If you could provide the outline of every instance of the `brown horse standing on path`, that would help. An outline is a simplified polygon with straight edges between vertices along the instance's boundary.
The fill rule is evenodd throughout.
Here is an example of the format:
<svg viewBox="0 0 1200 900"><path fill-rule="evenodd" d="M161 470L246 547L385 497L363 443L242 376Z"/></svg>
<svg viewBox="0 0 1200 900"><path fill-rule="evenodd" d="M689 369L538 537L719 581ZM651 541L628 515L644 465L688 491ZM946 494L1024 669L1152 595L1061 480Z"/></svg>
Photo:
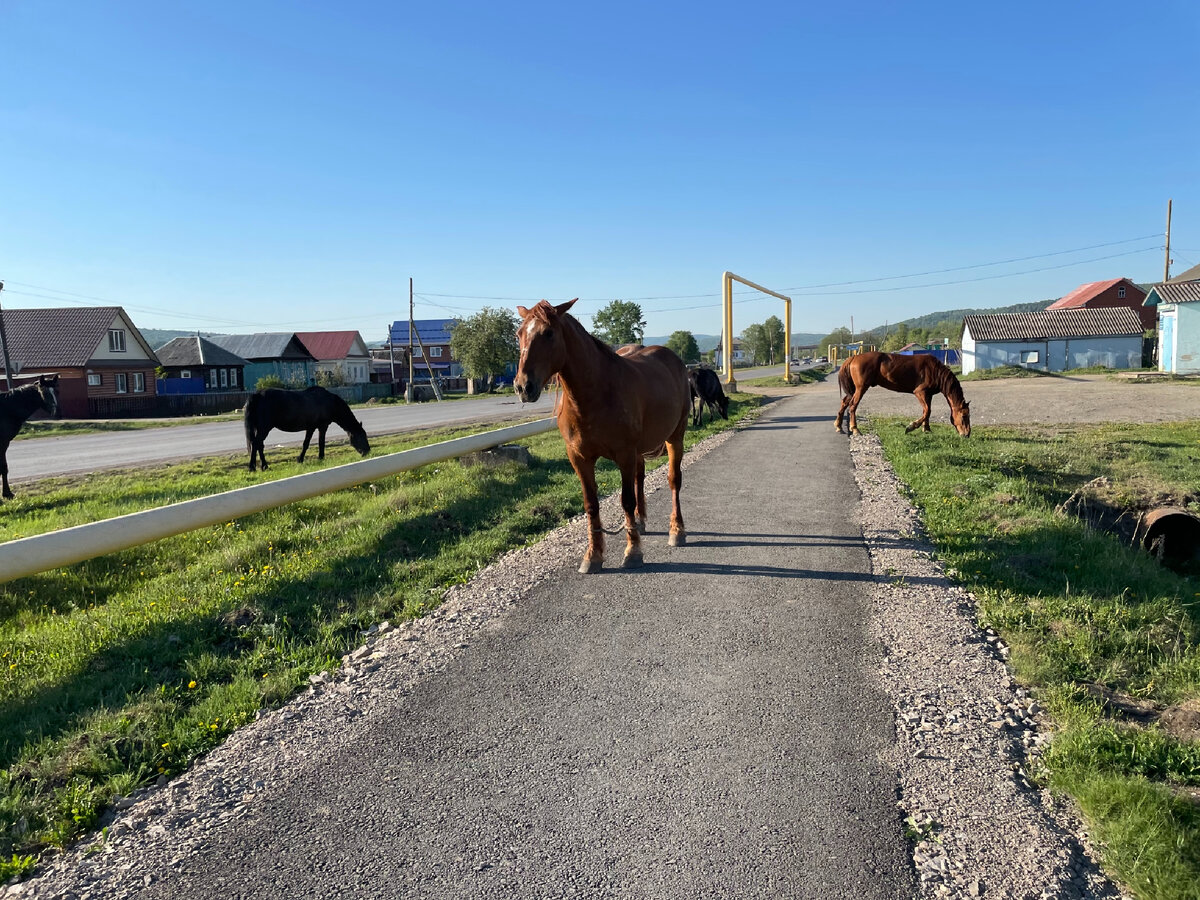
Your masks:
<svg viewBox="0 0 1200 900"><path fill-rule="evenodd" d="M513 387L523 402L536 402L546 382L557 373L561 387L557 424L566 444L567 456L581 483L590 530L588 548L578 571L585 574L602 569L604 545L595 475L595 463L601 456L616 462L622 477L621 503L625 513L627 542L623 564L626 569L643 563L640 535L645 529L646 504L644 491L645 459L668 453L668 480L673 500L668 545L681 546L687 541L679 500L684 435L690 414L690 392L686 368L677 355L663 346L627 346L616 352L586 331L568 312L575 300L555 306L543 300L531 310L517 306L522 321L518 333L520 356Z"/></svg>
<svg viewBox="0 0 1200 900"><path fill-rule="evenodd" d="M964 438L970 435L970 410L958 380L951 370L934 357L926 354L906 355L877 352L866 352L851 357L842 364L839 373L839 385L843 395L835 426L838 432L842 432L843 415L849 409L849 430L857 435L856 410L868 387L879 386L897 392L912 392L922 405L922 416L905 427L907 433L919 427L929 432L930 400L934 394L941 392L950 404L952 424Z"/></svg>

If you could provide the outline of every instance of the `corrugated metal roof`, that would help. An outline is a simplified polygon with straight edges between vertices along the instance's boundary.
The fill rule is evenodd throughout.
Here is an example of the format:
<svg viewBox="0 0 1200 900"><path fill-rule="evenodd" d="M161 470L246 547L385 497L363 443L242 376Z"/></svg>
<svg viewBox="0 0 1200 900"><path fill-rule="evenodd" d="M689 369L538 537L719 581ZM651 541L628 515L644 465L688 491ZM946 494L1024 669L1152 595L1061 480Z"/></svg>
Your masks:
<svg viewBox="0 0 1200 900"><path fill-rule="evenodd" d="M1147 305L1156 305L1162 303L1179 303L1200 302L1200 280L1176 283L1172 282L1156 285L1147 299Z"/></svg>
<svg viewBox="0 0 1200 900"><path fill-rule="evenodd" d="M173 339L158 349L156 353L162 365L174 367L185 366L245 366L248 361L201 336L188 336Z"/></svg>
<svg viewBox="0 0 1200 900"><path fill-rule="evenodd" d="M115 319L122 318L130 331L127 347L136 342L153 362L157 360L153 351L121 307L75 307L38 309L5 309L3 314L10 361L24 369L86 366L106 336Z"/></svg>
<svg viewBox="0 0 1200 900"><path fill-rule="evenodd" d="M964 316L964 326L976 341L1035 340L1108 336L1141 335L1144 329L1136 313L1128 307L1091 309L1086 308L1041 310L1022 313L981 314Z"/></svg>
<svg viewBox="0 0 1200 900"><path fill-rule="evenodd" d="M322 332L298 332L296 335L312 355L318 360L340 360L351 356L356 340L361 342L361 334L357 331L324 331Z"/></svg>
<svg viewBox="0 0 1200 900"><path fill-rule="evenodd" d="M414 320L413 324L420 343L427 345L445 345L450 343L451 337L450 333L457 320L448 317L448 319ZM409 342L409 320L399 320L392 323L391 334L395 346L407 346Z"/></svg>
<svg viewBox="0 0 1200 900"><path fill-rule="evenodd" d="M1196 281L1200 280L1200 263L1169 279L1167 283L1179 283L1183 282Z"/></svg>
<svg viewBox="0 0 1200 900"><path fill-rule="evenodd" d="M1128 282L1133 288L1138 286L1126 278L1118 278L1105 281L1099 281L1082 285L1048 306L1049 309L1083 308L1087 303L1109 289L1123 282Z"/></svg>
<svg viewBox="0 0 1200 900"><path fill-rule="evenodd" d="M287 359L298 359L311 360L313 356L303 344L299 341L294 333L257 333L242 335L212 335L210 339L216 344L248 361Z"/></svg>

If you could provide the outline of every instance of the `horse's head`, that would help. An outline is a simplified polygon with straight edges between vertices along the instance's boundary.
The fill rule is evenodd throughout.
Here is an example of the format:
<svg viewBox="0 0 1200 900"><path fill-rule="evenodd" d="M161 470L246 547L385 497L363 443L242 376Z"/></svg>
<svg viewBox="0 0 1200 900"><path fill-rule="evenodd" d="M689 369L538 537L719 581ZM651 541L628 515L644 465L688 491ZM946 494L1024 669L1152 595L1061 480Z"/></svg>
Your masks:
<svg viewBox="0 0 1200 900"><path fill-rule="evenodd" d="M37 387L42 406L50 415L55 417L59 416L58 393L58 386L59 376L56 372L53 376L41 375L37 383Z"/></svg>
<svg viewBox="0 0 1200 900"><path fill-rule="evenodd" d="M348 433L351 446L363 456L369 455L370 449L368 439L361 422L355 419L355 423L356 427L349 430Z"/></svg>
<svg viewBox="0 0 1200 900"><path fill-rule="evenodd" d="M514 380L514 389L522 402L535 402L539 397L546 382L567 364L567 347L563 332L565 315L577 299L555 306L544 300L540 302L531 310L519 305L517 310L522 320L517 334L520 353L517 371Z"/></svg>
<svg viewBox="0 0 1200 900"><path fill-rule="evenodd" d="M969 437L971 432L970 413L969 402L964 400L958 409L951 407L951 419L954 426L962 437Z"/></svg>

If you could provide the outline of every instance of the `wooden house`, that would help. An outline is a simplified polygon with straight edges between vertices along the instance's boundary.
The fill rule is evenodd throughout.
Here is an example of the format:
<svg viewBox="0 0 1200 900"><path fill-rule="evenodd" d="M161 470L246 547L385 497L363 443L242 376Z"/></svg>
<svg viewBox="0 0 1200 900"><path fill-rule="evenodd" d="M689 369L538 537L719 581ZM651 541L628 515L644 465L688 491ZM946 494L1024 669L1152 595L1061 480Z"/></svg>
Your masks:
<svg viewBox="0 0 1200 900"><path fill-rule="evenodd" d="M4 309L3 316L8 358L13 369L14 380L39 374L59 373L59 411L66 418L108 417L147 412L155 407L157 357L136 326L121 307L74 307L39 309Z"/></svg>
<svg viewBox="0 0 1200 900"><path fill-rule="evenodd" d="M241 335L212 335L209 339L215 344L246 361L244 372L244 381L246 390L254 390L258 381L267 376L277 376L286 386L300 388L312 385L314 381L316 360L295 333L256 333Z"/></svg>
<svg viewBox="0 0 1200 900"><path fill-rule="evenodd" d="M370 353L359 331L324 331L320 332L297 332L297 336L315 359L315 373L326 372L334 373L347 385L363 384L371 382Z"/></svg>
<svg viewBox="0 0 1200 900"><path fill-rule="evenodd" d="M156 350L161 369L160 393L169 394L186 393L190 394L223 391L241 391L246 389L245 370L248 364L246 360L203 337L197 335L175 338Z"/></svg>
<svg viewBox="0 0 1200 900"><path fill-rule="evenodd" d="M1139 317L1144 331L1153 331L1156 326L1156 312L1153 307L1144 305L1146 292L1128 278L1120 278L1083 284L1047 307L1048 310L1069 309L1095 309L1127 307L1133 310Z"/></svg>
<svg viewBox="0 0 1200 900"><path fill-rule="evenodd" d="M962 371L965 376L976 370L1011 365L1051 372L1100 365L1116 368L1136 368L1142 365L1142 322L1129 307L1052 309L1015 313L969 315L964 318L962 341Z"/></svg>

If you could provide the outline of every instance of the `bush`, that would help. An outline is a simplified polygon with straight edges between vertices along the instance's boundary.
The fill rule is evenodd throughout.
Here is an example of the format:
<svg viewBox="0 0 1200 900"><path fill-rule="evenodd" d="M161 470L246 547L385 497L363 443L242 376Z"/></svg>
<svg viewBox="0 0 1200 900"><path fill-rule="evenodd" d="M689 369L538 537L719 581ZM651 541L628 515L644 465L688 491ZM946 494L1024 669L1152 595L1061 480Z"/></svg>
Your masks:
<svg viewBox="0 0 1200 900"><path fill-rule="evenodd" d="M261 377L255 384L255 390L263 390L275 388L278 389L283 389L287 387L284 381L278 376L273 374Z"/></svg>

